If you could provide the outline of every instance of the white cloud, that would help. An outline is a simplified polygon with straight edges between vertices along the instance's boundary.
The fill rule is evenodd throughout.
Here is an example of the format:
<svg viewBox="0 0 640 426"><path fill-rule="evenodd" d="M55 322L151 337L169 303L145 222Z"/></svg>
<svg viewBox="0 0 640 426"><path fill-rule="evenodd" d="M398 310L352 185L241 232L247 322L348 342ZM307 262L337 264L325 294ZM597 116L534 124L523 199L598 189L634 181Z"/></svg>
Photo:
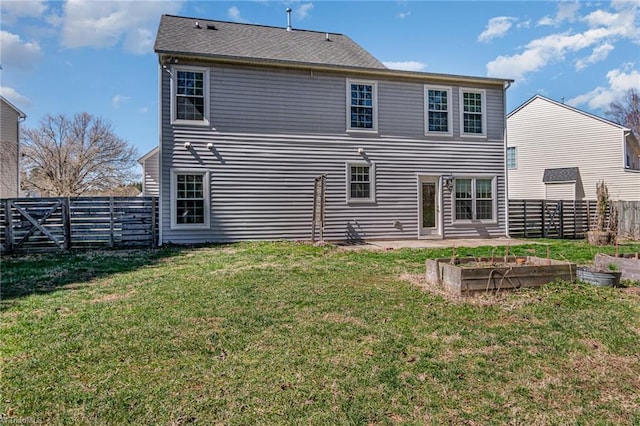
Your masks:
<svg viewBox="0 0 640 426"><path fill-rule="evenodd" d="M233 6L228 9L227 13L229 18L230 19L235 22L242 23L250 23L250 21L242 17L240 11L236 6Z"/></svg>
<svg viewBox="0 0 640 426"><path fill-rule="evenodd" d="M586 105L592 109L605 109L614 101L621 98L630 89L637 89L640 85L640 71L633 68L633 64L626 64L619 69L612 70L607 73L608 87L598 87L587 93L578 96L567 101L567 104L576 107L582 105Z"/></svg>
<svg viewBox="0 0 640 426"><path fill-rule="evenodd" d="M0 9L2 16L3 23L14 23L19 18L37 18L42 16L47 9L47 6L45 0L3 0L0 4Z"/></svg>
<svg viewBox="0 0 640 426"><path fill-rule="evenodd" d="M27 97L22 95L12 88L4 86L0 86L0 95L7 99L10 102L16 106L21 108L29 106L31 102Z"/></svg>
<svg viewBox="0 0 640 426"><path fill-rule="evenodd" d="M307 18L314 7L313 3L305 3L293 9L293 13L295 18L298 20L303 20Z"/></svg>
<svg viewBox="0 0 640 426"><path fill-rule="evenodd" d="M396 18L399 19L404 19L410 16L411 15L411 11L406 11L408 12L400 12L396 14Z"/></svg>
<svg viewBox="0 0 640 426"><path fill-rule="evenodd" d="M9 68L28 69L32 68L41 56L41 50L38 42L27 42L22 40L20 36L6 31L0 30L0 54L1 66Z"/></svg>
<svg viewBox="0 0 640 426"><path fill-rule="evenodd" d="M580 8L580 4L579 1L562 1L558 3L558 9L554 18L547 16L540 19L537 24L540 26L545 26L558 25L565 21L571 22L575 21L577 12Z"/></svg>
<svg viewBox="0 0 640 426"><path fill-rule="evenodd" d="M610 52L616 47L609 43L605 43L594 48L591 55L587 58L576 61L575 68L579 71L585 68L589 65L605 60Z"/></svg>
<svg viewBox="0 0 640 426"><path fill-rule="evenodd" d="M122 103L127 101L131 99L131 97L123 95L117 94L113 96L111 101L114 108L119 108Z"/></svg>
<svg viewBox="0 0 640 426"><path fill-rule="evenodd" d="M427 68L427 64L415 61L401 61L395 62L391 61L383 62L383 63L387 68L399 70L420 72L425 70Z"/></svg>
<svg viewBox="0 0 640 426"><path fill-rule="evenodd" d="M499 16L490 19L485 29L478 37L478 41L483 42L487 42L494 38L501 37L505 35L512 26L517 19L513 17Z"/></svg>
<svg viewBox="0 0 640 426"><path fill-rule="evenodd" d="M182 5L178 2L136 1L130 2L114 1L68 0L65 4L62 16L62 30L61 43L63 47L74 48L86 47L103 48L116 46L124 41L123 48L131 53L151 53L150 44L151 34L155 32L159 17L164 13L176 13Z"/></svg>
<svg viewBox="0 0 640 426"><path fill-rule="evenodd" d="M139 110L138 111L143 114L147 113L149 109L149 108L145 106L146 107L139 108Z"/></svg>
<svg viewBox="0 0 640 426"><path fill-rule="evenodd" d="M598 25L589 28L583 32L575 33L566 32L553 34L533 40L526 45L523 52L512 55L502 55L487 64L487 72L489 76L498 77L506 77L518 80L524 78L528 73L536 71L551 63L565 60L568 54L578 52L584 49L593 48L592 54L589 58L576 61L576 67L584 67L603 58L614 48L615 42L621 39L640 40L640 31L635 24L637 4L618 11L613 18L604 14L591 13L588 22ZM563 15L564 19L568 19L569 13ZM572 5L577 11L578 6Z"/></svg>

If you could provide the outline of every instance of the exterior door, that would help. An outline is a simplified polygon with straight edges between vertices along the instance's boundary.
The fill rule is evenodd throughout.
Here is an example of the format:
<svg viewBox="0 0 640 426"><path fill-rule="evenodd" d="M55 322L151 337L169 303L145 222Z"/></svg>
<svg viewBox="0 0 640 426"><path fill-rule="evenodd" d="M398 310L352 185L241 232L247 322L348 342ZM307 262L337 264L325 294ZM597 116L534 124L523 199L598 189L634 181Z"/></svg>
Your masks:
<svg viewBox="0 0 640 426"><path fill-rule="evenodd" d="M441 237L440 199L439 182L438 177L426 176L419 176L419 237L432 237L437 238Z"/></svg>

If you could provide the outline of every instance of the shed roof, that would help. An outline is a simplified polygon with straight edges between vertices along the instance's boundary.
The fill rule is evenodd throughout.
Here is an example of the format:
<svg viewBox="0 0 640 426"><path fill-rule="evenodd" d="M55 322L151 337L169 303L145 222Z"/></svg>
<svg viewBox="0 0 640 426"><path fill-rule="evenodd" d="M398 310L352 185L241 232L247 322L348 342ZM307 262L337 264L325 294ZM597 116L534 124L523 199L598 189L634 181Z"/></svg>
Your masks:
<svg viewBox="0 0 640 426"><path fill-rule="evenodd" d="M576 182L579 177L579 167L570 167L568 168L560 168L546 169L544 170L543 181L545 183L553 183Z"/></svg>
<svg viewBox="0 0 640 426"><path fill-rule="evenodd" d="M288 32L286 28L208 20L168 15L162 15L154 47L157 54L168 53L191 54L197 56L255 59L271 61L316 64L350 67L386 69L384 65L364 49L345 35L338 34L294 29Z"/></svg>

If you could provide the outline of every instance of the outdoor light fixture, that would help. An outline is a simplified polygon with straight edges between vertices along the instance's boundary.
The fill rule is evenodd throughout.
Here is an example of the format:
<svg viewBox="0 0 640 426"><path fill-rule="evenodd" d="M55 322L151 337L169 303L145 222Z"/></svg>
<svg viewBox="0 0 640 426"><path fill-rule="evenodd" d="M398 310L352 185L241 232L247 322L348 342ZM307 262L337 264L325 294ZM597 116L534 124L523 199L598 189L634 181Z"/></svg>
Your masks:
<svg viewBox="0 0 640 426"><path fill-rule="evenodd" d="M207 145L207 148L210 150L212 150L214 147L213 143L209 142Z"/></svg>
<svg viewBox="0 0 640 426"><path fill-rule="evenodd" d="M366 153L365 152L364 148L358 148L358 154L362 155Z"/></svg>
<svg viewBox="0 0 640 426"><path fill-rule="evenodd" d="M185 150L186 149L190 149L191 147L191 143L187 141L187 142L184 143Z"/></svg>
<svg viewBox="0 0 640 426"><path fill-rule="evenodd" d="M450 191L453 187L453 183L455 178L453 175L443 175L442 178L443 184L446 189Z"/></svg>

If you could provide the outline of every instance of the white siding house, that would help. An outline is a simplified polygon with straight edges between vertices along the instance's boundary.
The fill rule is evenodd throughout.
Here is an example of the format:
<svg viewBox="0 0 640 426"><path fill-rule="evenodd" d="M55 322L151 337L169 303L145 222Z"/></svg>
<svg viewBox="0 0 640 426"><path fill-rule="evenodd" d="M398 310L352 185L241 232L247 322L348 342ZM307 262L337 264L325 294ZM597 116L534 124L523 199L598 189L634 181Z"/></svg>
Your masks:
<svg viewBox="0 0 640 426"><path fill-rule="evenodd" d="M596 182L605 180L612 200L640 201L640 145L630 129L564 104L536 95L507 116L507 158L508 194L510 199L561 199L565 200L596 199Z"/></svg>
<svg viewBox="0 0 640 426"><path fill-rule="evenodd" d="M158 156L159 148L155 147L137 161L142 166L143 172L142 189L141 196L150 196L159 197L159 154Z"/></svg>
<svg viewBox="0 0 640 426"><path fill-rule="evenodd" d="M20 153L20 147L19 143L20 135L20 123L26 118L25 114L3 97L0 96L0 198L14 198L19 197L20 193L19 159Z"/></svg>

